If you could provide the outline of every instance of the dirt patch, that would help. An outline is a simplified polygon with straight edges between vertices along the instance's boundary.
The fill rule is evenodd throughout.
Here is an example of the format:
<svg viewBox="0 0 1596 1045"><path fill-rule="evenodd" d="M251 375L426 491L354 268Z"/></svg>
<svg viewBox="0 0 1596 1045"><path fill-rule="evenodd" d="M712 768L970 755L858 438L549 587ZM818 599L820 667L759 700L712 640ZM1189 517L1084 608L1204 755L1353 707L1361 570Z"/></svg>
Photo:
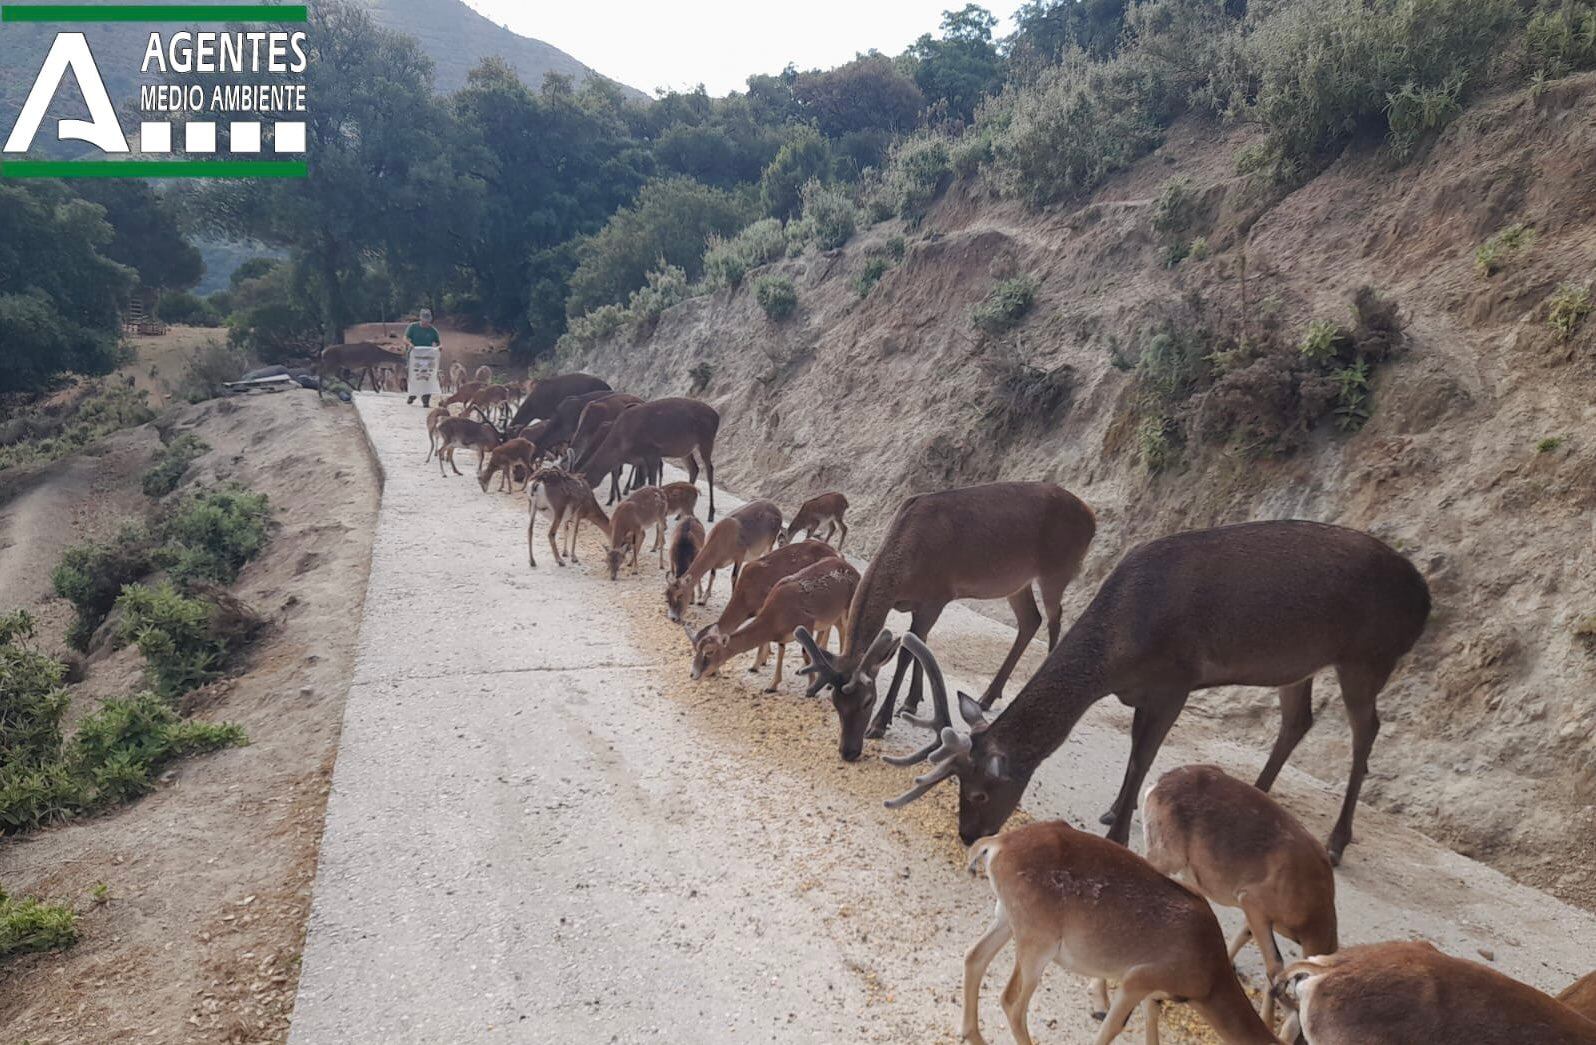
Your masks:
<svg viewBox="0 0 1596 1045"><path fill-rule="evenodd" d="M0 878L9 890L67 901L83 911L80 943L66 952L12 961L0 986L0 1022L7 1040L52 1043L115 1041L186 1042L276 1042L284 1039L292 1006L327 791L355 649L354 622L360 620L378 496L377 483L352 411L298 391L184 407L156 423L167 431L192 431L213 448L192 466L188 483L241 482L271 497L275 533L264 554L246 568L233 591L272 622L250 653L242 676L218 683L193 698L200 718L236 722L250 735L250 746L179 762L151 795L109 814L0 842ZM142 507L138 476L161 440L153 425L109 439L100 455L57 462L49 478L8 504L0 521L0 570L9 604L36 607L52 636L59 636L68 616L64 604L49 597L49 573L64 545L113 532L123 517ZM137 656L128 651L89 666L89 678L73 695L77 706L137 685ZM97 905L90 897L101 882L109 901Z"/></svg>

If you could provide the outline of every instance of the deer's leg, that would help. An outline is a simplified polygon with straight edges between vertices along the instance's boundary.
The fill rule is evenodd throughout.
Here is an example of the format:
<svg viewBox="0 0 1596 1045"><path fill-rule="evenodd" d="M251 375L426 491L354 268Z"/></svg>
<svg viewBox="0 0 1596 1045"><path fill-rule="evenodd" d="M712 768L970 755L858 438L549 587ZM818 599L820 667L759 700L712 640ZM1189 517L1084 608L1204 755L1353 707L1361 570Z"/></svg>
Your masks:
<svg viewBox="0 0 1596 1045"><path fill-rule="evenodd" d="M885 735L893 713L899 688L906 672L912 667L913 676L904 708L906 712L917 710L922 690L922 673L919 663L907 650L900 647L897 664L886 697L881 702L865 734L866 738L880 738ZM923 605L913 610L909 632L924 640L944 609L944 605ZM947 725L952 723L939 723L937 728Z"/></svg>
<svg viewBox="0 0 1596 1045"><path fill-rule="evenodd" d="M567 555L572 563L578 563L577 550L577 542L583 517L579 509L573 512L571 529L568 542Z"/></svg>
<svg viewBox="0 0 1596 1045"><path fill-rule="evenodd" d="M1143 1005L1145 1036L1145 1045L1160 1045L1159 1029L1160 1011L1160 1002L1156 997L1150 996L1144 1000Z"/></svg>
<svg viewBox="0 0 1596 1045"><path fill-rule="evenodd" d="M714 498L714 468L709 450L705 449L704 453L709 492L709 498L708 521L713 522L715 517Z"/></svg>
<svg viewBox="0 0 1596 1045"><path fill-rule="evenodd" d="M1132 702L1136 709L1132 733L1132 748L1122 788L1112 808L1102 821L1110 825L1108 839L1123 845L1127 843L1131 819L1138 801L1141 786L1169 730L1179 716L1189 695L1186 691L1166 691L1140 692Z"/></svg>
<svg viewBox="0 0 1596 1045"><path fill-rule="evenodd" d="M840 535L836 545L836 550L840 553L847 536L848 528L842 517L838 515L836 522L840 532Z"/></svg>
<svg viewBox="0 0 1596 1045"><path fill-rule="evenodd" d="M1312 693L1312 676L1299 682L1278 688L1282 716L1277 738L1266 764L1255 785L1260 790L1268 792L1289 757L1313 724Z"/></svg>
<svg viewBox="0 0 1596 1045"><path fill-rule="evenodd" d="M449 449L446 443L437 450L437 457L440 463L440 477L447 477L444 468L444 459Z"/></svg>
<svg viewBox="0 0 1596 1045"><path fill-rule="evenodd" d="M1229 945L1228 950L1228 957L1233 963L1241 950L1252 937L1252 931L1249 925L1244 925Z"/></svg>
<svg viewBox="0 0 1596 1045"><path fill-rule="evenodd" d="M1368 759L1380 727L1375 700L1389 677L1392 667L1342 664L1336 667L1352 735L1353 760L1346 793L1339 817L1332 831L1327 847L1332 863L1338 865L1346 846L1352 840L1352 825L1359 794L1368 769Z"/></svg>
<svg viewBox="0 0 1596 1045"><path fill-rule="evenodd" d="M1035 1045L1028 1031L1027 1014L1029 1005L1043 973L1052 959L1047 951L1033 945L1028 947L1022 939L1016 945L1016 963L1010 980L1002 995L1002 1005L1017 1045Z"/></svg>
<svg viewBox="0 0 1596 1045"><path fill-rule="evenodd" d="M1038 587L1041 595L1042 607L1046 615L1048 630L1048 650L1051 651L1056 645L1061 632L1062 604L1062 596L1073 575L1047 576L1038 578Z"/></svg>
<svg viewBox="0 0 1596 1045"><path fill-rule="evenodd" d="M527 530L527 540L529 567L536 568L534 541L535 527L535 522L537 515L536 509L529 510L529 520Z"/></svg>
<svg viewBox="0 0 1596 1045"><path fill-rule="evenodd" d="M693 453L689 453L683 460L684 465L689 477L689 482L696 485L697 478L700 471L700 467L696 457Z"/></svg>
<svg viewBox="0 0 1596 1045"><path fill-rule="evenodd" d="M1024 651L1039 629L1042 619L1028 581L1024 588L1012 594L1007 600L1017 619L1017 632L1014 644L980 700L982 709L989 709L1002 695L1003 687Z"/></svg>
<svg viewBox="0 0 1596 1045"><path fill-rule="evenodd" d="M557 565L561 566L565 565L558 543L558 536L565 512L556 506L551 513L551 522L548 534L548 540Z"/></svg>
<svg viewBox="0 0 1596 1045"><path fill-rule="evenodd" d="M1284 961L1279 949L1273 925L1258 905L1244 901L1243 910L1247 924L1262 956L1265 964L1267 984L1261 1014L1266 1025L1273 1029L1275 1001L1273 987L1284 967Z"/></svg>
<svg viewBox="0 0 1596 1045"><path fill-rule="evenodd" d="M455 453L458 447L451 447L449 454L449 466L456 476L464 475L458 469L455 460Z"/></svg>
<svg viewBox="0 0 1596 1045"><path fill-rule="evenodd" d="M1132 969L1125 977L1095 1041L1095 1045L1107 1045L1122 1033L1137 1006L1149 1000L1154 991L1146 982L1150 977L1145 976L1142 966ZM1156 1020L1156 1011L1152 1014Z"/></svg>
<svg viewBox="0 0 1596 1045"><path fill-rule="evenodd" d="M776 661L775 672L772 682L763 692L770 693L775 693L780 685L784 661L785 642L776 641Z"/></svg>
<svg viewBox="0 0 1596 1045"><path fill-rule="evenodd" d="M993 921L987 931L967 952L964 964L962 1037L973 1045L986 1045L979 1029L979 998L981 982L990 963L1013 935L1004 909L1000 901L996 906Z"/></svg>

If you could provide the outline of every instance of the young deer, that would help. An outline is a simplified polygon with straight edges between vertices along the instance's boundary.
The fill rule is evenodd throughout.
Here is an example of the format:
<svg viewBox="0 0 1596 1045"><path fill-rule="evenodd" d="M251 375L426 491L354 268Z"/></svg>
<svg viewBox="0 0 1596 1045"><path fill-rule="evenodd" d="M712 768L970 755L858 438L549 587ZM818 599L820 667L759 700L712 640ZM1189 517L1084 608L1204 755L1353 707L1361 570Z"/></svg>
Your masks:
<svg viewBox="0 0 1596 1045"><path fill-rule="evenodd" d="M746 564L735 582L731 596L717 621L701 629L694 637L695 646L708 638L727 634L755 615L778 582L821 560L837 556L830 546L818 541L804 540L773 550Z"/></svg>
<svg viewBox="0 0 1596 1045"><path fill-rule="evenodd" d="M440 405L430 409L426 416L426 424L429 440L429 451L423 463L429 462L437 451L437 445L438 437L437 432L438 426L443 420L453 416L447 406Z"/></svg>
<svg viewBox="0 0 1596 1045"><path fill-rule="evenodd" d="M680 481L667 484L661 487L667 499L668 513L674 517L681 517L694 515L700 492L694 483Z"/></svg>
<svg viewBox="0 0 1596 1045"><path fill-rule="evenodd" d="M955 775L960 785L960 835L968 842L996 831L1014 811L1036 767L1060 747L1088 708L1111 693L1135 710L1131 754L1119 796L1104 818L1111 841L1126 842L1141 783L1192 690L1225 685L1276 686L1282 708L1281 730L1256 786L1265 792L1312 723L1311 677L1326 665L1335 667L1352 732L1352 766L1342 808L1326 847L1336 863L1352 837L1353 817L1379 723L1375 701L1397 664L1423 633L1431 602L1425 580L1408 560L1368 533L1303 520L1241 524L1178 534L1138 545L1113 570L1088 607L1007 709L989 724L977 708L967 736L944 727L939 740L898 765L930 756L937 766L889 806L898 808ZM948 720L944 697L936 720Z"/></svg>
<svg viewBox="0 0 1596 1045"><path fill-rule="evenodd" d="M1038 482L988 484L913 496L900 505L878 554L866 570L850 615L850 642L838 657L824 657L810 687L810 696L829 685L841 728L840 753L846 761L859 759L865 738L883 736L889 724L901 681L912 659L902 651L887 696L870 719L876 700L876 686L860 670L862 654L884 626L889 610L911 612L910 633L924 639L948 604L954 600L1006 598L1019 623L1015 641L980 703L987 708L1002 696L1004 684L1043 620L1031 591L1036 581L1047 611L1049 648L1053 648L1061 627L1061 595L1079 569L1095 531L1094 515L1084 503L1057 484ZM922 690L922 670L916 663L905 710L918 709Z"/></svg>
<svg viewBox="0 0 1596 1045"><path fill-rule="evenodd" d="M473 380L478 383L485 385L491 385L493 372L491 366L485 365L480 365L474 373Z"/></svg>
<svg viewBox="0 0 1596 1045"><path fill-rule="evenodd" d="M710 531L704 545L688 570L668 583L665 594L670 618L673 622L682 620L685 608L705 574L709 575L708 584L703 588L702 599L706 599L713 586L714 572L723 566L731 565L734 586L744 561L762 555L772 547L782 522L780 510L771 500L756 500L746 504L723 519Z"/></svg>
<svg viewBox="0 0 1596 1045"><path fill-rule="evenodd" d="M515 389L507 385L488 385L480 390L466 408L468 413L472 410L477 411L484 420L490 420L496 412L500 422L506 422L511 414L510 405Z"/></svg>
<svg viewBox="0 0 1596 1045"><path fill-rule="evenodd" d="M454 392L442 400L438 405L443 408L458 405L462 407L462 415L469 411L474 399L488 387L484 384L469 382L457 386Z"/></svg>
<svg viewBox="0 0 1596 1045"><path fill-rule="evenodd" d="M1270 988L1265 994L1262 1017L1273 1027L1274 985L1285 965L1274 936L1277 932L1298 944L1304 955L1330 954L1339 949L1334 870L1325 849L1295 818L1267 794L1211 765L1190 765L1170 771L1148 790L1143 800L1143 824L1146 860L1161 872L1180 879L1213 903L1243 910L1247 923L1228 949L1232 961L1250 937L1263 955Z"/></svg>
<svg viewBox="0 0 1596 1045"><path fill-rule="evenodd" d="M691 514L682 517L670 539L669 560L667 583L686 574L704 546L706 538L704 524ZM691 593L696 601L706 597L704 592L697 590Z"/></svg>
<svg viewBox="0 0 1596 1045"><path fill-rule="evenodd" d="M1091 980L1097 1014L1107 1011L1095 1045L1106 1045L1121 1034L1138 1004L1144 1006L1148 1042L1157 1045L1158 1000L1177 997L1191 1005L1227 1045L1281 1045L1253 1009L1228 960L1221 928L1208 903L1122 846L1055 821L1030 824L978 842L970 853L972 874L984 859L996 900L993 924L969 951L965 959L963 1037L975 1045L986 1045L979 1028L979 989L987 967L1011 937L1017 946L1014 970L1001 1002L1016 1043L1032 1045L1027 1023L1027 1008L1045 970L1052 962ZM1109 1007L1105 980L1117 980L1120 989Z"/></svg>
<svg viewBox="0 0 1596 1045"><path fill-rule="evenodd" d="M778 540L778 544L785 544L796 538L801 531L806 538L814 536L824 526L826 530L825 536L819 539L829 544L833 535L840 529L840 534L835 547L840 553L848 531L844 518L848 503L847 499L841 492L828 492L809 499L800 508Z"/></svg>
<svg viewBox="0 0 1596 1045"><path fill-rule="evenodd" d="M642 463L650 467L649 481L656 481L658 462L666 458L686 460L689 481L696 483L699 465L694 455L701 455L708 478L709 492L708 521L715 521L713 448L720 417L712 407L692 399L668 398L643 403L621 413L612 424L606 438L574 467L595 487L617 468L626 463Z"/></svg>
<svg viewBox="0 0 1596 1045"><path fill-rule="evenodd" d="M511 428L523 426L536 420L551 418L556 407L566 398L594 391L609 390L609 385L601 379L585 373L570 373L546 378L529 380L526 387L526 395L511 421Z"/></svg>
<svg viewBox="0 0 1596 1045"><path fill-rule="evenodd" d="M536 447L527 439L518 437L504 442L491 451L478 474L479 484L485 494L495 473L500 475L500 492L510 492L515 481L514 476L515 467L520 466L523 470L520 489L525 490L536 467Z"/></svg>
<svg viewBox="0 0 1596 1045"><path fill-rule="evenodd" d="M477 450L477 466L479 473L486 455L501 444L501 437L498 431L490 424L463 417L451 417L441 418L436 428L439 447L437 453L440 464L440 475L446 475L444 468L445 459L456 476L463 475L455 465L454 450L463 447Z"/></svg>
<svg viewBox="0 0 1596 1045"><path fill-rule="evenodd" d="M1447 956L1427 942L1394 942L1346 948L1333 955L1310 957L1285 969L1284 978L1295 990L1297 1012L1286 1028L1288 1035L1300 1034L1311 1045L1596 1045L1596 1024L1556 999L1481 964Z"/></svg>
<svg viewBox="0 0 1596 1045"><path fill-rule="evenodd" d="M631 494L617 506L610 520L610 543L607 559L611 581L616 580L627 551L631 553L632 572L637 573L639 552L649 528L655 529L654 548L659 552L659 566L664 569L663 535L667 513L667 505L664 493L657 486L646 486Z"/></svg>
<svg viewBox="0 0 1596 1045"><path fill-rule="evenodd" d="M467 370L462 363L455 361L450 366L448 372L448 386L446 390L452 393L467 383Z"/></svg>
<svg viewBox="0 0 1596 1045"><path fill-rule="evenodd" d="M757 648L755 669L764 663L769 643L777 644L775 676L764 692L775 693L781 684L785 647L800 626L819 636L822 646L832 626L839 630L839 644L846 640L846 614L859 579L858 570L834 554L776 582L753 618L731 633L704 634L695 641L692 677L695 681L706 674L714 674L731 658Z"/></svg>
<svg viewBox="0 0 1596 1045"><path fill-rule="evenodd" d="M544 467L534 475L528 485L529 520L527 533L529 565L535 568L534 535L536 518L540 513L550 518L548 540L558 566L565 566L557 541L557 535L562 525L566 526L567 540L566 554L572 563L577 563L576 541L582 521L590 521L608 536L610 528L608 519L593 497L592 491L581 478L557 468Z"/></svg>
<svg viewBox="0 0 1596 1045"><path fill-rule="evenodd" d="M1596 971L1586 975L1567 988L1556 999L1588 1019L1596 1021Z"/></svg>

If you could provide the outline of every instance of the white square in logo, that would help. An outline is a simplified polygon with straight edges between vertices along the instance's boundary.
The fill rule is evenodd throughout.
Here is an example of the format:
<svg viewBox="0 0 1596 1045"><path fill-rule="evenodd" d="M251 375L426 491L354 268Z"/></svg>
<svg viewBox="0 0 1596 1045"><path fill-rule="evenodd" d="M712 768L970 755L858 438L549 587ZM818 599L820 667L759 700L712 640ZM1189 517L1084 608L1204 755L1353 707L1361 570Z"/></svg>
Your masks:
<svg viewBox="0 0 1596 1045"><path fill-rule="evenodd" d="M275 152L280 153L306 153L307 125L303 122L277 122L275 126Z"/></svg>
<svg viewBox="0 0 1596 1045"><path fill-rule="evenodd" d="M216 124L207 122L190 122L185 125L185 153L214 153L216 149Z"/></svg>
<svg viewBox="0 0 1596 1045"><path fill-rule="evenodd" d="M231 122L230 127L230 143L231 151L235 153L259 153L261 149L261 124L257 122Z"/></svg>
<svg viewBox="0 0 1596 1045"><path fill-rule="evenodd" d="M169 154L172 150L171 124L167 122L140 122L139 145L141 153L152 154Z"/></svg>

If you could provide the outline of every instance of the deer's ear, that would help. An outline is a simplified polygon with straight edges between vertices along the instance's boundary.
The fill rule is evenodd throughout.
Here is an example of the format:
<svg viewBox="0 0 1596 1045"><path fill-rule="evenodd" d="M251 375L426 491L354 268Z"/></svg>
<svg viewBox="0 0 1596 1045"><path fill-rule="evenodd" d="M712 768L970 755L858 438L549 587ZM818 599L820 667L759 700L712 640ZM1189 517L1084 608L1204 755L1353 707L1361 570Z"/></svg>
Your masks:
<svg viewBox="0 0 1596 1045"><path fill-rule="evenodd" d="M978 702L965 692L961 690L956 693L961 716L967 725L973 728L977 726L984 726L986 722L983 710Z"/></svg>

